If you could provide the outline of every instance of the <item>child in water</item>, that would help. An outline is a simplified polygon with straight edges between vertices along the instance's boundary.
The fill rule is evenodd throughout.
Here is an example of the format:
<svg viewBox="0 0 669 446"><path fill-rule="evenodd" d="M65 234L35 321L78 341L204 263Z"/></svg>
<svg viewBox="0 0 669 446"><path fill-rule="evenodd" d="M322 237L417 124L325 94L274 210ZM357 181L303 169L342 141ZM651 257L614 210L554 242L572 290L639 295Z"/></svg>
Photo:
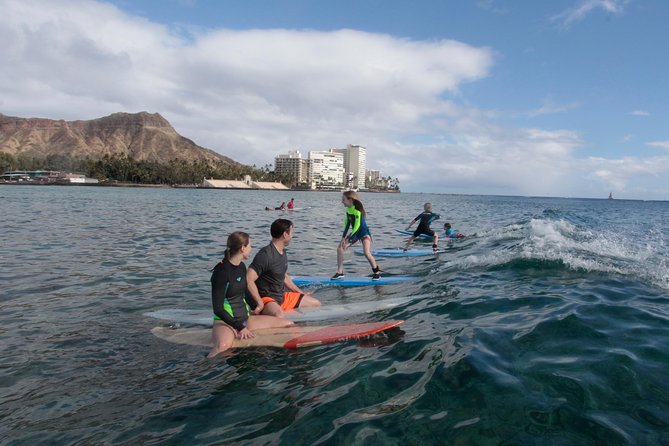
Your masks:
<svg viewBox="0 0 669 446"><path fill-rule="evenodd" d="M431 203L424 203L424 211L411 221L409 225L407 226L406 231L408 231L414 223L419 222L418 227L407 242L403 250L407 251L409 247L417 237L423 234L433 237L433 243L432 247L435 252L438 250L438 235L435 231L430 229L430 223L440 218L440 215L432 212L432 207Z"/></svg>
<svg viewBox="0 0 669 446"><path fill-rule="evenodd" d="M280 206L274 208L274 210L285 210L286 205L285 202L282 202L280 205ZM265 207L265 210L272 210L271 208L267 207Z"/></svg>
<svg viewBox="0 0 669 446"><path fill-rule="evenodd" d="M332 280L341 279L345 277L343 267L343 260L345 249L361 240L364 254L370 264L373 273L372 280L380 280L380 269L371 252L371 233L366 223L366 213L363 204L355 192L351 191L343 192L342 203L346 208L346 222L342 237L337 249L337 271ZM347 235L350 228L352 232Z"/></svg>
<svg viewBox="0 0 669 446"><path fill-rule="evenodd" d="M444 224L445 233L445 237L450 238L462 238L467 237L463 234L460 234L455 230L451 228L451 224L447 222L447 223Z"/></svg>

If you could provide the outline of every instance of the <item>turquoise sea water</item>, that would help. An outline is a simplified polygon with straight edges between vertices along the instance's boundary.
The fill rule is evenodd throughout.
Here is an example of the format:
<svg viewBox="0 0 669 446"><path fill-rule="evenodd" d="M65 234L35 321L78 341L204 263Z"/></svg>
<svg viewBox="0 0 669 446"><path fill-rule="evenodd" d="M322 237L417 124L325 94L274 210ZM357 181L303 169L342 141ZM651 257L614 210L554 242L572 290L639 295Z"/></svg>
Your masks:
<svg viewBox="0 0 669 446"><path fill-rule="evenodd" d="M419 281L384 287L318 289L316 295L325 305L412 295L415 299L398 308L349 318L350 323L403 318L402 332L368 342L340 343L294 351L266 348L239 350L212 361L204 358L208 349L167 343L152 336L149 329L164 322L142 316L143 312L164 308L200 309L210 306L209 269L219 260L229 231L249 231L257 248L269 241L269 223L278 216L290 216L297 229L289 251L291 272L296 275L323 275L335 272L335 248L344 225L339 193L280 192L82 187L0 186L0 443L11 445L58 444L282 444L644 445L669 444L669 202L411 194L363 194L375 248L399 248L406 238L393 230L404 228L428 200L459 231L479 236L443 245L447 252L437 258L379 259L386 273L418 275ZM346 266L348 274L370 274L365 258L348 253ZM305 210L288 214L261 210L293 197Z"/></svg>

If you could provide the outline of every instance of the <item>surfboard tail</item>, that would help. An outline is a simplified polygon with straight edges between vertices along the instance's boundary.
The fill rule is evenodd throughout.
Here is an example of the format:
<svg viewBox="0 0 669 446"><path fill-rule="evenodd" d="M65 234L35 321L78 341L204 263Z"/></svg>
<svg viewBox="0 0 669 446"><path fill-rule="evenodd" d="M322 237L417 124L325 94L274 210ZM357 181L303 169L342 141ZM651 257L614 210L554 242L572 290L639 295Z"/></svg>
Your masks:
<svg viewBox="0 0 669 446"><path fill-rule="evenodd" d="M389 329L399 325L404 321L400 320L390 320L392 321L375 322L363 324L353 324L329 326L306 334L290 340L285 343L284 347L288 349L297 349L297 348L336 342L343 342L369 336Z"/></svg>

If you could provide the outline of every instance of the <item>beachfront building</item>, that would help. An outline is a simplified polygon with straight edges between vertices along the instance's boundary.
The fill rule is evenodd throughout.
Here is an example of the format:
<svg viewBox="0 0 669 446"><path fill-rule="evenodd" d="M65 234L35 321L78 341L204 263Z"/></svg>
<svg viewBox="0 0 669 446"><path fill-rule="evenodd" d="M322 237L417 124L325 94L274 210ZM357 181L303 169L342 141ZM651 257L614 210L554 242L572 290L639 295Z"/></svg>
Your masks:
<svg viewBox="0 0 669 446"><path fill-rule="evenodd" d="M309 151L309 157L310 163L308 177L312 188L327 189L336 189L344 187L345 172L344 165L344 154L334 149L330 149L323 151Z"/></svg>
<svg viewBox="0 0 669 446"><path fill-rule="evenodd" d="M60 183L69 184L95 184L99 183L99 179L89 178L82 174L66 173L61 175L57 178L56 182Z"/></svg>
<svg viewBox="0 0 669 446"><path fill-rule="evenodd" d="M345 187L352 189L363 189L367 186L365 185L366 175L366 148L359 145L348 144L346 148L342 149L334 149L337 153L342 153L344 157L345 178L346 178Z"/></svg>
<svg viewBox="0 0 669 446"><path fill-rule="evenodd" d="M204 179L201 187L205 188L228 189L255 189L278 190L286 190L289 188L278 182L267 182L253 181L249 175L245 175L243 180L205 179Z"/></svg>
<svg viewBox="0 0 669 446"><path fill-rule="evenodd" d="M366 187L369 189L379 188L383 188L387 187L387 182L385 178L381 174L380 170L366 170Z"/></svg>
<svg viewBox="0 0 669 446"><path fill-rule="evenodd" d="M56 171L37 170L29 171L17 171L4 172L0 177L0 180L11 182L30 182L43 184L48 183L71 184L96 184L100 181L96 179L87 177L82 174L68 173Z"/></svg>
<svg viewBox="0 0 669 446"><path fill-rule="evenodd" d="M304 184L309 182L309 171L310 159L304 158L298 150L293 151L289 151L288 154L280 154L275 157L275 167L274 171L276 174L292 178L295 184Z"/></svg>

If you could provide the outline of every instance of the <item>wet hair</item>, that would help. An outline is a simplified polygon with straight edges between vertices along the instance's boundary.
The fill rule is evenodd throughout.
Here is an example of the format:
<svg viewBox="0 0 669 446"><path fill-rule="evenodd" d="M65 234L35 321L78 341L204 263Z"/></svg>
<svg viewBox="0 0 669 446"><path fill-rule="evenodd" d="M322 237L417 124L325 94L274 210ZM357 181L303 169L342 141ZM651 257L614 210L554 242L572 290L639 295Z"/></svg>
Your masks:
<svg viewBox="0 0 669 446"><path fill-rule="evenodd" d="M364 216L366 216L366 212L363 204L356 192L352 191L347 191L343 193L345 197L352 200L355 208Z"/></svg>
<svg viewBox="0 0 669 446"><path fill-rule="evenodd" d="M228 236L227 242L227 246L225 252L225 259L229 260L231 256L236 254L240 252L242 248L248 245L250 237L247 233L240 231L235 231Z"/></svg>
<svg viewBox="0 0 669 446"><path fill-rule="evenodd" d="M431 212L432 210L432 204L428 202L424 204L424 210L427 212Z"/></svg>
<svg viewBox="0 0 669 446"><path fill-rule="evenodd" d="M279 238L286 232L288 232L293 225L293 222L289 220L280 218L274 221L271 225L270 232L271 236L275 239Z"/></svg>
<svg viewBox="0 0 669 446"><path fill-rule="evenodd" d="M444 228L447 229L451 228L451 224L447 222L445 223L444 224Z"/></svg>

